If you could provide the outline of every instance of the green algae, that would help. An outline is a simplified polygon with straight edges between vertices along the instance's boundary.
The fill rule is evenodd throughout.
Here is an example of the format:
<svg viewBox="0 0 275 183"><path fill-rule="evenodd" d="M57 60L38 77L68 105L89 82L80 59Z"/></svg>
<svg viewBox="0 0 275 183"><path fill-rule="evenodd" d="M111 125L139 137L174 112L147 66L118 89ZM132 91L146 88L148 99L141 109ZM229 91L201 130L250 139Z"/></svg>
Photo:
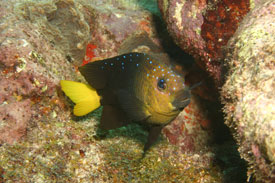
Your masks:
<svg viewBox="0 0 275 183"><path fill-rule="evenodd" d="M202 162L196 162L196 158L203 158L199 155L191 155L183 154L179 149L179 148L170 144L165 140L159 140L146 154L144 158L142 158L143 151L142 151L145 139L144 135L146 135L144 131L137 125L133 124L123 128L112 131L103 142L105 150L105 154L104 158L105 162L105 171L108 172L108 180L116 180L119 182L199 182L203 180L206 182L220 182L221 178L218 169L214 167L208 168L202 166Z"/></svg>

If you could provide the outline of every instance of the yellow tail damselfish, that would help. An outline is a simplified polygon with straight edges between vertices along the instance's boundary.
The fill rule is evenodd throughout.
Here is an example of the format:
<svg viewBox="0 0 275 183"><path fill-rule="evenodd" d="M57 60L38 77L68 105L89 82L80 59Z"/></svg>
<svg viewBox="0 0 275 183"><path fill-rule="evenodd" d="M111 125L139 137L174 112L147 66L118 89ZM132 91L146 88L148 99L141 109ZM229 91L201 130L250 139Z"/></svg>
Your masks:
<svg viewBox="0 0 275 183"><path fill-rule="evenodd" d="M78 105L81 100L81 105L86 105L89 110L100 105L104 106L100 123L100 127L107 130L117 128L133 122L137 122L145 125L149 128L149 133L147 141L144 147L144 152L155 142L160 133L162 128L176 118L179 113L190 103L190 88L185 85L183 76L178 73L170 66L165 64L163 60L158 57L154 57L144 53L132 52L131 53L123 54L119 56L89 63L79 68L79 70L89 84L98 95L95 97L91 92L90 96L84 95L86 103L77 97L79 100L74 101L72 96L76 96L77 92L82 92L86 89L71 89L75 91L73 93L67 85L67 89L61 85L66 94ZM89 97L96 101L95 105L91 105L90 100L88 103ZM83 88L87 88L90 86L84 85ZM80 112L78 114L85 114Z"/></svg>

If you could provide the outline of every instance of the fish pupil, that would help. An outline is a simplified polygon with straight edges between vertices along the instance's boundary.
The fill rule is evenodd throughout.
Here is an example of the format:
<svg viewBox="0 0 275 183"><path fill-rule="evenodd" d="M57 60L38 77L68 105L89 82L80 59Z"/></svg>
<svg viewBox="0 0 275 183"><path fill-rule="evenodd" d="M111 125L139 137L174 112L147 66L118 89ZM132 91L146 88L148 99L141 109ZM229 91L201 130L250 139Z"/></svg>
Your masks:
<svg viewBox="0 0 275 183"><path fill-rule="evenodd" d="M165 90L166 88L166 83L164 79L160 79L157 84L158 89L161 91Z"/></svg>

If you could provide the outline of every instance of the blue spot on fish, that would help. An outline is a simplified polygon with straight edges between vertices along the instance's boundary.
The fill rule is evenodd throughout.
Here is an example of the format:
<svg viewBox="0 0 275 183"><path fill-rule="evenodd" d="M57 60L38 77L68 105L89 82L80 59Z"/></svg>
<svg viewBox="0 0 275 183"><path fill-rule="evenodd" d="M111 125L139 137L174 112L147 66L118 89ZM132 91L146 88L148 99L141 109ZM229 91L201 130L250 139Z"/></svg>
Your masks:
<svg viewBox="0 0 275 183"><path fill-rule="evenodd" d="M153 69L153 71L156 71L156 69Z"/></svg>
<svg viewBox="0 0 275 183"><path fill-rule="evenodd" d="M161 68L159 65L158 68Z"/></svg>
<svg viewBox="0 0 275 183"><path fill-rule="evenodd" d="M124 69L124 66L122 66L122 69Z"/></svg>
<svg viewBox="0 0 275 183"><path fill-rule="evenodd" d="M149 77L149 74L147 74L147 77Z"/></svg>
<svg viewBox="0 0 275 183"><path fill-rule="evenodd" d="M125 54L123 57L124 58L126 58Z"/></svg>
<svg viewBox="0 0 275 183"><path fill-rule="evenodd" d="M152 61L151 61L148 63L152 64Z"/></svg>
<svg viewBox="0 0 275 183"><path fill-rule="evenodd" d="M123 62L120 64L124 65L124 62Z"/></svg>
<svg viewBox="0 0 275 183"><path fill-rule="evenodd" d="M128 56L132 57L132 54L131 54Z"/></svg>
<svg viewBox="0 0 275 183"><path fill-rule="evenodd" d="M137 68L139 65L140 64L136 64Z"/></svg>
<svg viewBox="0 0 275 183"><path fill-rule="evenodd" d="M112 66L115 64L111 63L109 64Z"/></svg>
<svg viewBox="0 0 275 183"><path fill-rule="evenodd" d="M164 70L165 69L160 70L163 72Z"/></svg>

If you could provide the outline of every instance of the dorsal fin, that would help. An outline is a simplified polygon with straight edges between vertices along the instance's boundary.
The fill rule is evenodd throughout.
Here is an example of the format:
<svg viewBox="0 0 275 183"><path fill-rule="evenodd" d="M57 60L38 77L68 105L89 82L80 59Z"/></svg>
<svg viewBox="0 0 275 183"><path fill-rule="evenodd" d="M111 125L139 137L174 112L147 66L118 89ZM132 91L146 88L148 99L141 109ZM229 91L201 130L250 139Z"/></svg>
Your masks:
<svg viewBox="0 0 275 183"><path fill-rule="evenodd" d="M98 90L98 89L102 89L105 87L107 80L107 76L108 72L106 70L102 69L103 65L101 61L94 61L96 62L91 62L79 68L80 73L84 76L87 82L94 88Z"/></svg>
<svg viewBox="0 0 275 183"><path fill-rule="evenodd" d="M137 66L141 64L139 63L144 59L143 55L145 54L132 52L130 53L129 53L110 58L93 62L91 62L79 68L80 73L84 76L86 80L92 87L96 89L96 90L105 88L108 83L117 82L116 80L120 79L124 79L124 80L129 78L128 75L132 73L131 71ZM120 74L120 78L116 77ZM122 83L120 82L120 84L124 84Z"/></svg>

